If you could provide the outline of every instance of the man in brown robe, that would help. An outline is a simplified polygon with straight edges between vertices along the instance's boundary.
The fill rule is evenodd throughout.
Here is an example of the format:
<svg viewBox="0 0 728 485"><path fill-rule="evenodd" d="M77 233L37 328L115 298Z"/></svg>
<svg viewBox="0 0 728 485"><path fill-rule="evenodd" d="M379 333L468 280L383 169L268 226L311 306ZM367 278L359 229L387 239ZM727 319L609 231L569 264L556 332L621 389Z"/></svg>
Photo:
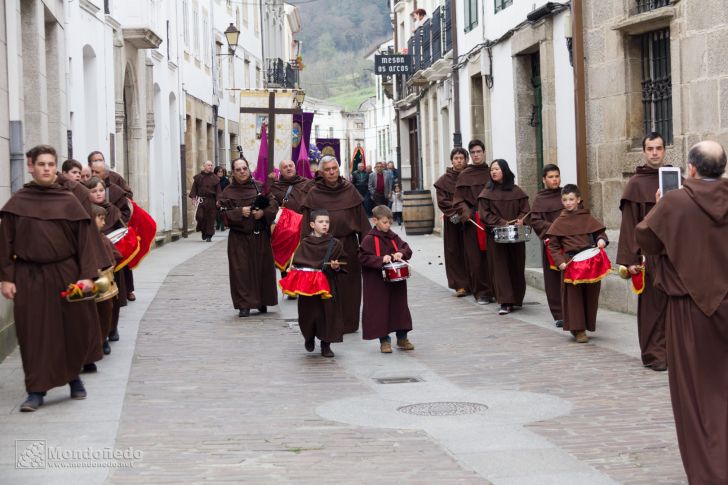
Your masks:
<svg viewBox="0 0 728 485"><path fill-rule="evenodd" d="M584 249L595 247L604 248L608 243L604 224L594 218L587 209L581 208L581 195L577 186L568 183L562 190L562 200L565 209L546 232L549 239L548 249L557 267L563 272L573 257ZM562 272L561 279L561 297L564 320L563 330L571 332L579 344L588 342L586 331L595 331L601 282L574 284L565 282Z"/></svg>
<svg viewBox="0 0 728 485"><path fill-rule="evenodd" d="M273 221L278 209L278 205L275 200L265 198L262 194L262 188L253 180L247 161L241 158L232 161L233 180L222 192L219 199L230 229L228 240L229 277L234 308L239 310L239 317L249 317L251 308L257 308L259 313L267 313L267 307L277 304L276 276L270 240L270 225Z"/></svg>
<svg viewBox="0 0 728 485"><path fill-rule="evenodd" d="M548 240L547 231L551 225L561 213L563 209L561 198L560 173L558 166L549 163L543 170L543 180L545 188L539 191L532 204L529 222L534 232L544 243L542 247L542 263L545 291L550 311L557 327L563 327L563 317L561 301L561 275L556 266L552 267L548 257L546 240Z"/></svg>
<svg viewBox="0 0 728 485"><path fill-rule="evenodd" d="M56 183L57 156L53 147L41 145L31 150L31 163L29 167L33 180L16 193L0 211L0 269L1 291L4 297L13 301L16 329L22 360L28 397L20 406L21 411L35 411L42 405L45 393L51 388L70 384L72 399L84 399L87 392L78 376L83 364L87 362L93 345L92 336L99 340L98 322L93 316L96 310L93 299L70 303L59 295L72 282L90 289L98 272L97 263L101 257L96 253L92 238L96 230L88 214L74 196Z"/></svg>
<svg viewBox="0 0 728 485"><path fill-rule="evenodd" d="M353 185L340 176L338 160L331 156L325 156L320 160L319 171L323 176L317 177L302 204L304 221L308 220L310 212L317 209L326 209L330 215L330 234L341 242L344 249L347 272L337 275L338 291L343 311L344 333L352 333L357 331L359 327L362 292L361 267L359 263L358 252L360 241L371 230L371 224L367 218L362 202L362 197ZM304 229L301 236L307 235L308 231Z"/></svg>
<svg viewBox="0 0 728 485"><path fill-rule="evenodd" d="M203 242L204 241L210 242L215 232L215 225L217 214L217 200L216 200L220 178L213 173L213 163L210 161L206 161L201 172L194 177L189 196L194 202L198 204L195 217L197 222L196 230L201 232Z"/></svg>
<svg viewBox="0 0 728 485"><path fill-rule="evenodd" d="M302 213L302 203L313 184L313 180L308 179L301 176L296 173L296 167L294 162L290 160L282 160L279 165L280 174L279 179L272 184L270 191L280 206L285 207L297 213Z"/></svg>
<svg viewBox="0 0 728 485"><path fill-rule="evenodd" d="M133 198L133 191L122 175L114 171L107 168L105 177L99 177L106 182L112 183L120 187L125 193L128 198ZM96 162L103 162L105 168L106 166L105 159L103 153L99 151L93 151L87 156L88 165L91 169ZM100 176L95 173L91 173L93 175Z"/></svg>
<svg viewBox="0 0 728 485"><path fill-rule="evenodd" d="M460 297L468 295L470 291L470 284L463 251L464 243L463 224L460 223L460 217L453 203L456 189L456 184L459 174L467 167L468 153L464 148L456 148L451 151L450 158L452 166L434 183L438 206L443 214L443 224L442 229L444 249L444 261L449 288L455 290L455 296Z"/></svg>
<svg viewBox="0 0 728 485"><path fill-rule="evenodd" d="M722 178L726 165L726 153L720 145L710 140L693 145L688 155L687 176L682 190L673 190L663 196L636 229L636 242L645 254L658 256L660 260L655 267L655 286L667 294L666 326L667 356L670 391L682 461L690 484L711 485L728 483L728 252L725 247L728 236L728 180Z"/></svg>
<svg viewBox="0 0 728 485"><path fill-rule="evenodd" d="M637 320L639 341L643 365L657 371L666 371L665 315L667 304L667 295L654 286L655 271L659 256L645 256L636 241L634 234L635 228L655 205L655 194L659 187L659 168L663 165L666 152L662 136L657 133L652 133L643 138L643 153L645 165L637 167L635 175L631 177L625 189L620 202L622 217L616 263L627 267L631 274L637 274L644 259L644 289L638 297L638 309Z"/></svg>
<svg viewBox="0 0 728 485"><path fill-rule="evenodd" d="M463 227L463 249L469 282L468 287L473 294L478 304L485 305L494 302L494 293L485 250L481 249L478 240L478 229L471 221L476 222L478 219L477 215L478 197L486 185L490 181L489 168L485 161L485 151L483 142L479 140L472 140L469 144L469 152L473 163L468 166L458 175L453 203L453 207L459 216L459 220ZM481 231L481 239L485 239L485 233Z"/></svg>

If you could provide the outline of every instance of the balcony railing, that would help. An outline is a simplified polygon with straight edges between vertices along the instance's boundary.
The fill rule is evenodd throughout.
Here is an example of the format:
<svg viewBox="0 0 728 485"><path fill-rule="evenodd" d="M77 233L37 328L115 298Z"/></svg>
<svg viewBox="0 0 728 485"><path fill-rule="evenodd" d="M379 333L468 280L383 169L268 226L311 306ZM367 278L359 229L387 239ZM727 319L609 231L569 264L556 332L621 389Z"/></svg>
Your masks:
<svg viewBox="0 0 728 485"><path fill-rule="evenodd" d="M670 5L670 0L636 0L636 12L641 13L653 10Z"/></svg>
<svg viewBox="0 0 728 485"><path fill-rule="evenodd" d="M298 71L293 68L291 63L285 62L281 59L277 58L268 58L266 61L266 86L270 88L285 88L292 89L297 87L298 81Z"/></svg>

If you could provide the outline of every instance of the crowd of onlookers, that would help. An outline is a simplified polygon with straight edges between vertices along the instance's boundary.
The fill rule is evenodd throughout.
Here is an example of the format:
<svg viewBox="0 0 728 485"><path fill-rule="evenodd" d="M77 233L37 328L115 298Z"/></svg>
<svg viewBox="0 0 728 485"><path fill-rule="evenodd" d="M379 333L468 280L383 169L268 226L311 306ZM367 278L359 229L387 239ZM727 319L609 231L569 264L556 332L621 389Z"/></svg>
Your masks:
<svg viewBox="0 0 728 485"><path fill-rule="evenodd" d="M402 217L403 203L400 173L392 161L386 163L378 162L373 166L359 163L356 170L352 172L350 180L362 197L367 216L372 217L372 208L378 205L386 205L392 210L395 222L402 224Z"/></svg>

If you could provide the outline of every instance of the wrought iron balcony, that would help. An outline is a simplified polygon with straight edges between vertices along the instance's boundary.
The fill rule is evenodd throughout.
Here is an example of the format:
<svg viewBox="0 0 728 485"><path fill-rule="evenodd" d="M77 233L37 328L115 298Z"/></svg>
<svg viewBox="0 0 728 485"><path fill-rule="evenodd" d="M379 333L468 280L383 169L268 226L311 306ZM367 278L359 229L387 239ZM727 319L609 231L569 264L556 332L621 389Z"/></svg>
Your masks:
<svg viewBox="0 0 728 485"><path fill-rule="evenodd" d="M297 87L298 81L298 71L294 69L291 63L285 62L281 59L277 58L267 58L266 63L265 79L267 88L285 88L292 89Z"/></svg>
<svg viewBox="0 0 728 485"><path fill-rule="evenodd" d="M636 13L641 13L660 8L665 7L670 5L670 0L636 0Z"/></svg>

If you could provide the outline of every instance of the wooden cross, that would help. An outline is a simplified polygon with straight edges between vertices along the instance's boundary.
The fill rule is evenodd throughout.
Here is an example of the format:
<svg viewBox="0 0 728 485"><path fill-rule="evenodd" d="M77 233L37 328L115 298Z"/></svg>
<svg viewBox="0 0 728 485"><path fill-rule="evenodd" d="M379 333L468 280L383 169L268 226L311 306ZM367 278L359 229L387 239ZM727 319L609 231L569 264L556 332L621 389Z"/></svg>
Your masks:
<svg viewBox="0 0 728 485"><path fill-rule="evenodd" d="M275 133L275 120L276 114L301 114L303 109L297 108L275 108L275 92L271 91L269 94L269 102L267 108L248 108L240 107L240 114L268 114L268 130L267 134L268 138L268 165L266 175L271 173L274 168L274 155Z"/></svg>

